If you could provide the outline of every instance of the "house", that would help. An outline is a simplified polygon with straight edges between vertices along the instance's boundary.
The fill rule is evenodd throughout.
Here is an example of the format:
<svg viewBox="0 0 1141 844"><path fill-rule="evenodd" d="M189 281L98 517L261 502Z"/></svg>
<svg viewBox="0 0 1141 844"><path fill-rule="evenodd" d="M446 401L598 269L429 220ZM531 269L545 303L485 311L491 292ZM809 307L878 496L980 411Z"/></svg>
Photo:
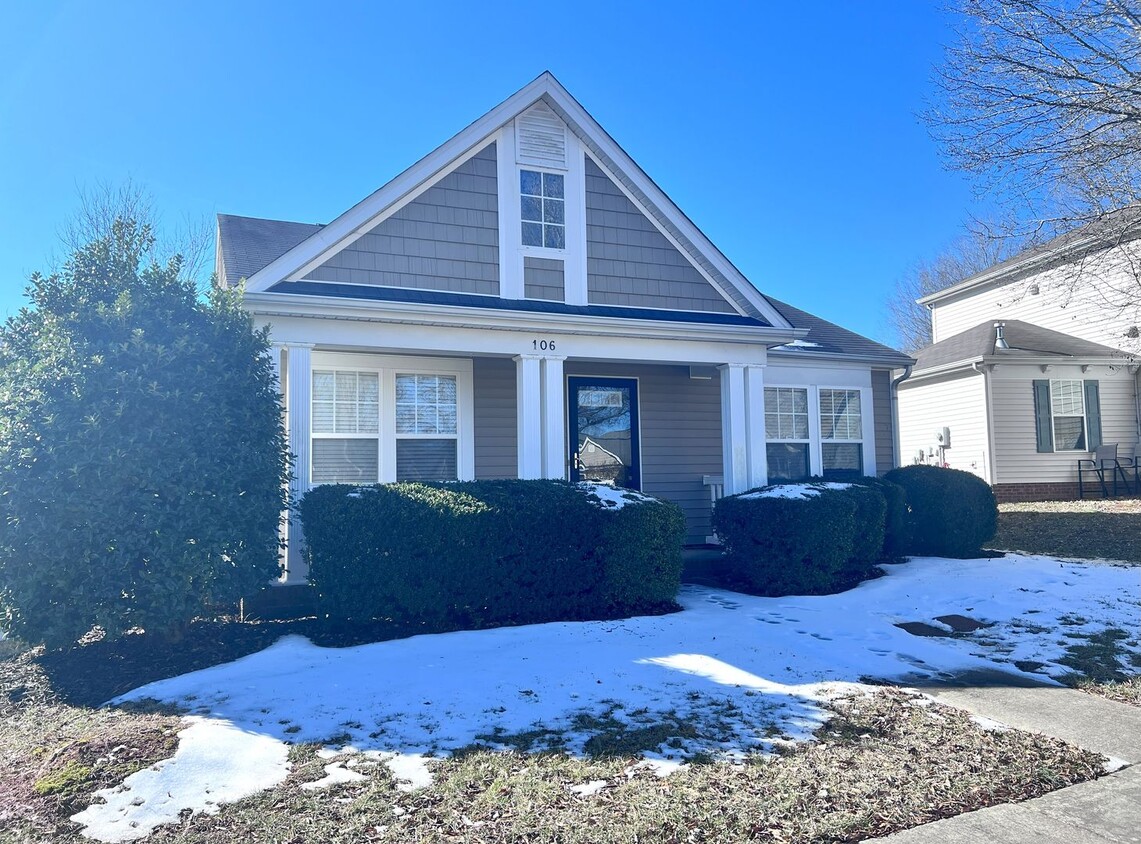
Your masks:
<svg viewBox="0 0 1141 844"><path fill-rule="evenodd" d="M1078 461L1091 458L1099 444L1117 444L1120 457L1138 455L1139 414L1136 355L1128 349L1137 336L1135 246L1141 231L1132 213L1065 235L918 301L930 309L934 344L918 352L912 374L898 386L900 462L936 462L975 473L992 485L999 501L1077 498L1079 491Z"/></svg>
<svg viewBox="0 0 1141 844"><path fill-rule="evenodd" d="M713 497L747 490L777 477L882 472L894 465L891 370L911 362L906 356L761 294L549 73L545 73L326 226L220 214L216 270L225 285L244 283L244 304L258 324L269 324L286 407L295 497L317 484L491 478L610 479L677 502L686 511L688 542L706 541ZM305 579L299 525L291 524L285 576L290 583ZM599 457L599 445L624 464L621 472Z"/></svg>

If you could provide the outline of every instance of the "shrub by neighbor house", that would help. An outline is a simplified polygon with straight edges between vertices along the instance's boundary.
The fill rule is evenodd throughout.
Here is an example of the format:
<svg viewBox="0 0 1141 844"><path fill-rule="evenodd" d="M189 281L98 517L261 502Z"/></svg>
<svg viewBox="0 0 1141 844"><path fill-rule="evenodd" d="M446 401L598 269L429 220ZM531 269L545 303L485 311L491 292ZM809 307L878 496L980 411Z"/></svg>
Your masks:
<svg viewBox="0 0 1141 844"><path fill-rule="evenodd" d="M299 504L310 559L310 579L318 591L320 611L335 619L364 620L378 618L420 624L429 630L617 616L671 608L680 582L684 517L677 505L632 493L624 507L605 507L605 500L620 497L622 491L600 489L601 498L564 482L533 480L496 480L452 483L402 483L367 486L330 485L312 489Z"/></svg>
<svg viewBox="0 0 1141 844"><path fill-rule="evenodd" d="M868 575L882 554L885 504L882 494L873 488L858 485L812 482L800 484L771 486L718 500L713 515L713 525L725 548L725 560L729 575L751 591L767 595L830 593Z"/></svg>
<svg viewBox="0 0 1141 844"><path fill-rule="evenodd" d="M854 483L877 490L883 496L885 503L884 531L882 552L880 558L880 562L899 562L906 555L910 540L909 515L905 490L899 485L880 477L864 476Z"/></svg>
<svg viewBox="0 0 1141 844"><path fill-rule="evenodd" d="M97 625L112 637L136 626L173 637L208 606L233 603L265 584L278 570L278 529L287 464L280 404L269 360L266 331L256 331L233 297L216 290L203 302L192 281L180 278L180 259L145 265L142 259L153 241L149 228L118 219L107 236L76 252L57 275L33 275L28 292L31 302L0 329L0 625L32 642L65 647Z"/></svg>
<svg viewBox="0 0 1141 844"><path fill-rule="evenodd" d="M900 486L905 490L908 509L908 554L966 558L978 554L983 543L993 538L997 525L997 504L990 485L971 473L954 469L922 465L915 465L892 470L885 475L885 479Z"/></svg>

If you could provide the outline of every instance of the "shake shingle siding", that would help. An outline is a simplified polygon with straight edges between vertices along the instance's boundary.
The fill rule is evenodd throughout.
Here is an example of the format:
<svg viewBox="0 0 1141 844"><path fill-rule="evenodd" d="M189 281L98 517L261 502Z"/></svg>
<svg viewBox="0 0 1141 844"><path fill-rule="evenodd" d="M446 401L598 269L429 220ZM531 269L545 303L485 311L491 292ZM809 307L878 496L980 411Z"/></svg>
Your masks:
<svg viewBox="0 0 1141 844"><path fill-rule="evenodd" d="M565 301L565 285L564 262L560 260L539 258L527 256L524 259L524 294L527 299L558 301Z"/></svg>
<svg viewBox="0 0 1141 844"><path fill-rule="evenodd" d="M348 284L426 289L496 296L499 292L498 212L496 154L494 144L473 157L416 199L307 275L306 279Z"/></svg>
<svg viewBox="0 0 1141 844"><path fill-rule="evenodd" d="M517 473L516 394L516 364L509 358L475 358L473 362L475 475L477 479L515 478Z"/></svg>
<svg viewBox="0 0 1141 844"><path fill-rule="evenodd" d="M638 209L589 157L586 164L586 200L588 299L589 303L664 309L732 313L736 311L701 274Z"/></svg>
<svg viewBox="0 0 1141 844"><path fill-rule="evenodd" d="M874 420L876 471L881 475L894 467L894 431L890 392L891 372L884 370L872 370L871 374Z"/></svg>

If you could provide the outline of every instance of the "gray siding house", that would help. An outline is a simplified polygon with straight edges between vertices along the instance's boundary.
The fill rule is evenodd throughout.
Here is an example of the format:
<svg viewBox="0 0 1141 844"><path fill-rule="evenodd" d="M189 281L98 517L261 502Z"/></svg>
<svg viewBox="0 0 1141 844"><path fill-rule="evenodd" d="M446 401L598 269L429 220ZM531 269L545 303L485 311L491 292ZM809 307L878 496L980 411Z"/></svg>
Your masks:
<svg viewBox="0 0 1141 844"><path fill-rule="evenodd" d="M549 73L545 73L326 226L219 214L216 273L225 285L242 285L245 306L259 324L270 325L295 463L291 490L297 497L316 484L518 477L608 481L676 501L687 513L689 543L707 541L712 500L778 479L881 473L895 464L890 371L912 362L906 356L764 295L737 270ZM299 524L288 527L285 581L305 580Z"/></svg>

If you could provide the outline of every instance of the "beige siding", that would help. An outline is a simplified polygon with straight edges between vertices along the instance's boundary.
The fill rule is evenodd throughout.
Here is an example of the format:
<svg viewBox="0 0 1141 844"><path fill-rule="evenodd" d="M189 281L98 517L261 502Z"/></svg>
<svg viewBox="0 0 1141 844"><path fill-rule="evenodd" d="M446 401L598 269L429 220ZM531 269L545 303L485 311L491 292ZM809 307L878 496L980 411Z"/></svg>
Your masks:
<svg viewBox="0 0 1141 844"><path fill-rule="evenodd" d="M900 422L900 464L907 465L915 463L918 450L926 451L936 445L935 433L944 427L950 428L952 446L945 451L945 460L953 468L969 471L989 481L989 455L984 378L980 373L971 372L943 378L903 382L898 389L898 406ZM1030 432L1033 437L1033 418L1031 414Z"/></svg>
<svg viewBox="0 0 1141 844"><path fill-rule="evenodd" d="M970 292L934 305L931 313L934 342L938 342L989 320L1017 319L1116 348L1134 349L1138 342L1126 336L1137 323L1136 301L1141 290L1134 275L1135 269L1117 250L1088 260L1079 268L1061 267L996 286Z"/></svg>
<svg viewBox="0 0 1141 844"><path fill-rule="evenodd" d="M1135 416L1134 379L1123 367L1113 374L1104 366L1091 367L1084 374L1079 366L1056 366L1044 375L1039 367L1030 365L1006 365L997 367L991 375L992 410L996 447L996 483L1076 482L1076 461L1089 453L1065 452L1037 453L1032 381L1036 379L1096 379L1099 383L1103 443L1120 443L1121 454L1132 455L1137 440Z"/></svg>
<svg viewBox="0 0 1141 844"><path fill-rule="evenodd" d="M720 475L723 470L721 445L720 398L719 379L690 379L688 367L611 364L591 364L568 362L565 369L569 375L597 375L638 378L639 386L642 486L644 492L679 503L687 515L687 543L702 543L710 532L710 490L702 484L703 475Z"/></svg>

